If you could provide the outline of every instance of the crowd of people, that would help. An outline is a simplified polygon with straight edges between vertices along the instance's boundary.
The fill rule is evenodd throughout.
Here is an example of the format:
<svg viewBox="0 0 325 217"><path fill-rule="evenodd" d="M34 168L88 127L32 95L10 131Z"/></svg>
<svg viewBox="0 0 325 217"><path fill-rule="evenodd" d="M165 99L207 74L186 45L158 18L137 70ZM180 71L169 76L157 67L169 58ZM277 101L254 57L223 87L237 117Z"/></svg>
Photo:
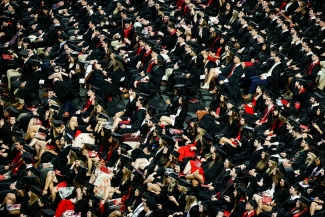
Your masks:
<svg viewBox="0 0 325 217"><path fill-rule="evenodd" d="M0 6L1 15L0 46L1 50L0 65L1 80L0 123L0 216L44 217L48 216L103 217L125 216L132 217L252 217L256 216L293 217L323 216L325 196L325 107L322 103L325 83L325 3L320 0L192 0L148 0L144 1L128 0L66 0L58 2L46 0L24 1L2 0ZM106 104L116 98L128 101L122 110L109 117ZM207 93L210 103L191 116L189 108L197 96L204 103L201 92ZM167 94L166 105L163 109L147 102L158 97L162 100L162 93ZM80 88L87 88L86 103L80 95ZM39 96L40 87L44 90L42 102Z"/></svg>

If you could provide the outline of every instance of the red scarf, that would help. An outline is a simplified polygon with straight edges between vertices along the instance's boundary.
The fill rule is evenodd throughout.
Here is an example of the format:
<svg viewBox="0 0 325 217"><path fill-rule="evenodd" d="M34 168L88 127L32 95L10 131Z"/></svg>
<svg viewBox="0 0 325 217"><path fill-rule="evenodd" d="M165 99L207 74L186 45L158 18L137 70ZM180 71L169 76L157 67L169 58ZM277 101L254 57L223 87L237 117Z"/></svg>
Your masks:
<svg viewBox="0 0 325 217"><path fill-rule="evenodd" d="M262 123L268 122L267 121L268 117L270 113L274 110L274 105L272 105L272 107L270 109L266 108L263 116L261 120L259 121Z"/></svg>
<svg viewBox="0 0 325 217"><path fill-rule="evenodd" d="M143 56L141 61L142 63L143 64L147 56L151 55L152 51L152 50L147 51L149 52L145 52Z"/></svg>
<svg viewBox="0 0 325 217"><path fill-rule="evenodd" d="M143 49L143 47L139 47L136 52L136 55L139 55Z"/></svg>
<svg viewBox="0 0 325 217"><path fill-rule="evenodd" d="M146 71L148 73L150 73L155 63L154 59L153 61L152 59L151 62L150 62Z"/></svg>
<svg viewBox="0 0 325 217"><path fill-rule="evenodd" d="M87 111L92 104L92 101L96 99L94 98L92 99L88 99L86 103L84 109L83 107L82 111Z"/></svg>
<svg viewBox="0 0 325 217"><path fill-rule="evenodd" d="M177 29L174 29L173 32L169 33L168 37L171 37L176 33Z"/></svg>
<svg viewBox="0 0 325 217"><path fill-rule="evenodd" d="M315 64L313 63L310 64L306 72L306 74L310 75L311 74L313 69L316 65L320 65L320 63L318 60Z"/></svg>
<svg viewBox="0 0 325 217"><path fill-rule="evenodd" d="M185 0L178 0L176 4L176 5L178 8L182 8L185 2Z"/></svg>
<svg viewBox="0 0 325 217"><path fill-rule="evenodd" d="M124 38L128 38L129 40L129 35L132 28L132 24L129 24L131 25L127 28L124 28L123 33L124 31Z"/></svg>
<svg viewBox="0 0 325 217"><path fill-rule="evenodd" d="M299 90L299 94L304 93L302 92L306 92L306 90L307 89L303 88Z"/></svg>
<svg viewBox="0 0 325 217"><path fill-rule="evenodd" d="M183 16L185 16L189 10L189 9L188 5L186 5L183 10Z"/></svg>
<svg viewBox="0 0 325 217"><path fill-rule="evenodd" d="M12 174L16 174L20 168L23 164L23 160L21 156L23 154L21 152L17 153L17 154L13 160L11 164L11 166L13 166L12 170Z"/></svg>

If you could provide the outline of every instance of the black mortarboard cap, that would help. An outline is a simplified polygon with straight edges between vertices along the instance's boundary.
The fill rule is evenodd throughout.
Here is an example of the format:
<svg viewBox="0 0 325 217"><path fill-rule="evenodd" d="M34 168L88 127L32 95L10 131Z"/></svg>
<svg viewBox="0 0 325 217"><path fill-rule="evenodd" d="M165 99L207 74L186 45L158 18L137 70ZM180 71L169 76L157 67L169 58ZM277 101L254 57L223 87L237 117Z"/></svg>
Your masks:
<svg viewBox="0 0 325 217"><path fill-rule="evenodd" d="M122 135L117 133L113 133L111 134L112 138L113 138L117 140L121 140L119 139L123 136Z"/></svg>
<svg viewBox="0 0 325 217"><path fill-rule="evenodd" d="M172 170L172 172L168 169L165 170L165 175L169 176L170 177L175 179L176 181L178 179L178 175L174 172Z"/></svg>
<svg viewBox="0 0 325 217"><path fill-rule="evenodd" d="M301 186L300 185L296 183L297 184L294 184L290 187L292 187L298 191L301 192Z"/></svg>
<svg viewBox="0 0 325 217"><path fill-rule="evenodd" d="M54 125L54 127L61 127L62 123L62 121L60 120L52 120L52 122Z"/></svg>
<svg viewBox="0 0 325 217"><path fill-rule="evenodd" d="M33 184L30 188L30 191L37 195L41 195L43 191L38 187L34 185Z"/></svg>
<svg viewBox="0 0 325 217"><path fill-rule="evenodd" d="M255 210L257 207L257 202L254 200L248 200L248 203L251 204L254 208Z"/></svg>
<svg viewBox="0 0 325 217"><path fill-rule="evenodd" d="M140 193L141 194L145 192L145 188L141 185L140 185L136 188Z"/></svg>
<svg viewBox="0 0 325 217"><path fill-rule="evenodd" d="M32 66L40 66L41 65L41 61L37 59L31 59L32 63L31 61Z"/></svg>
<svg viewBox="0 0 325 217"><path fill-rule="evenodd" d="M169 143L173 141L172 137L165 134L162 134L161 137L161 139L165 140L168 144Z"/></svg>
<svg viewBox="0 0 325 217"><path fill-rule="evenodd" d="M90 208L89 211L90 212L94 215L91 216L100 217L101 217L101 214L99 210L98 212L98 210L94 208Z"/></svg>
<svg viewBox="0 0 325 217"><path fill-rule="evenodd" d="M303 204L307 205L308 208L311 204L313 202L309 199L303 196L302 196L298 199L301 203L305 203Z"/></svg>
<svg viewBox="0 0 325 217"><path fill-rule="evenodd" d="M236 106L236 102L232 99L229 99L228 102L229 103L233 105L234 106Z"/></svg>
<svg viewBox="0 0 325 217"><path fill-rule="evenodd" d="M153 48L152 46L152 51L156 53L157 54L161 53L160 52L160 48L156 46L154 46Z"/></svg>
<svg viewBox="0 0 325 217"><path fill-rule="evenodd" d="M197 192L193 191L189 191L185 194L188 196L197 196Z"/></svg>
<svg viewBox="0 0 325 217"><path fill-rule="evenodd" d="M123 143L120 145L120 149L121 148L127 151L132 150L132 147L129 145L125 143Z"/></svg>
<svg viewBox="0 0 325 217"><path fill-rule="evenodd" d="M94 189L95 185L92 185L94 184L87 182L89 183L86 183L84 187L85 187L90 191L88 192L92 192Z"/></svg>
<svg viewBox="0 0 325 217"><path fill-rule="evenodd" d="M19 55L23 57L27 57L29 53L29 50L22 50L24 49L20 50Z"/></svg>
<svg viewBox="0 0 325 217"><path fill-rule="evenodd" d="M42 212L44 216L45 217L53 217L55 215L55 211L54 211L51 209L43 209Z"/></svg>
<svg viewBox="0 0 325 217"><path fill-rule="evenodd" d="M155 124L157 124L159 121L159 119L155 117L151 117L150 120L152 122Z"/></svg>
<svg viewBox="0 0 325 217"><path fill-rule="evenodd" d="M102 90L101 89L95 86L93 86L89 89L92 91L96 93L96 91Z"/></svg>
<svg viewBox="0 0 325 217"><path fill-rule="evenodd" d="M99 197L95 195L91 195L90 200L92 200L93 204L99 204L102 199L102 198Z"/></svg>
<svg viewBox="0 0 325 217"><path fill-rule="evenodd" d="M20 113L19 112L15 107L11 106L9 107L6 108L6 109L8 112L11 118L12 117L16 117L17 118L18 117Z"/></svg>
<svg viewBox="0 0 325 217"><path fill-rule="evenodd" d="M84 63L86 62L78 60L77 64L82 67L86 64Z"/></svg>
<svg viewBox="0 0 325 217"><path fill-rule="evenodd" d="M10 3L15 9L21 6L15 1L11 1Z"/></svg>
<svg viewBox="0 0 325 217"><path fill-rule="evenodd" d="M130 23L132 22L132 18L123 18L122 20L124 24L129 23Z"/></svg>
<svg viewBox="0 0 325 217"><path fill-rule="evenodd" d="M24 146L24 150L30 152L31 153L35 153L35 148L29 145L30 144L25 144Z"/></svg>
<svg viewBox="0 0 325 217"><path fill-rule="evenodd" d="M278 162L279 159L276 157L271 156L269 160L271 161Z"/></svg>
<svg viewBox="0 0 325 217"><path fill-rule="evenodd" d="M237 113L239 112L239 109L238 108L234 106L234 108L233 106L230 110Z"/></svg>
<svg viewBox="0 0 325 217"><path fill-rule="evenodd" d="M247 192L247 188L243 185L239 184L237 188L236 189L237 191L246 192Z"/></svg>
<svg viewBox="0 0 325 217"><path fill-rule="evenodd" d="M87 162L87 157L85 155L81 154L77 154L77 160L84 161L82 162ZM83 169L83 167L81 166L78 167L81 169Z"/></svg>
<svg viewBox="0 0 325 217"><path fill-rule="evenodd" d="M151 207L156 207L157 206L157 202L152 198L148 198L145 203L148 205L153 206Z"/></svg>
<svg viewBox="0 0 325 217"><path fill-rule="evenodd" d="M306 143L310 146L314 144L312 137L311 139L307 134L307 137L303 139Z"/></svg>
<svg viewBox="0 0 325 217"><path fill-rule="evenodd" d="M41 196L40 199L42 202L43 203L47 206L51 206L52 202L50 199L44 196Z"/></svg>
<svg viewBox="0 0 325 217"><path fill-rule="evenodd" d="M186 180L182 179L178 179L178 184L182 186L190 188L192 185L191 183Z"/></svg>
<svg viewBox="0 0 325 217"><path fill-rule="evenodd" d="M321 98L322 100L324 97L318 93L316 91L312 96L313 98L319 102Z"/></svg>
<svg viewBox="0 0 325 217"><path fill-rule="evenodd" d="M204 133L203 137L206 141L211 142L215 141L214 140L214 138L212 137L213 136L208 133Z"/></svg>
<svg viewBox="0 0 325 217"><path fill-rule="evenodd" d="M28 152L24 152L22 155L22 157L25 163L27 164L31 164L33 159L33 154L32 154Z"/></svg>
<svg viewBox="0 0 325 217"><path fill-rule="evenodd" d="M96 145L88 143L84 143L84 147L88 150L92 151L96 149L98 147Z"/></svg>
<svg viewBox="0 0 325 217"><path fill-rule="evenodd" d="M25 132L19 131L14 131L13 134L14 137L17 138L21 138L24 133ZM23 142L22 140L23 144L25 143L23 139ZM17 139L16 141L18 142Z"/></svg>
<svg viewBox="0 0 325 217"><path fill-rule="evenodd" d="M96 25L100 23L101 22L97 19L93 17L92 18L91 20L94 25Z"/></svg>
<svg viewBox="0 0 325 217"><path fill-rule="evenodd" d="M176 151L172 151L171 154L173 156L177 158L178 158L180 154Z"/></svg>
<svg viewBox="0 0 325 217"><path fill-rule="evenodd" d="M123 166L128 169L132 172L133 170L132 164L131 166L129 163L127 163Z"/></svg>

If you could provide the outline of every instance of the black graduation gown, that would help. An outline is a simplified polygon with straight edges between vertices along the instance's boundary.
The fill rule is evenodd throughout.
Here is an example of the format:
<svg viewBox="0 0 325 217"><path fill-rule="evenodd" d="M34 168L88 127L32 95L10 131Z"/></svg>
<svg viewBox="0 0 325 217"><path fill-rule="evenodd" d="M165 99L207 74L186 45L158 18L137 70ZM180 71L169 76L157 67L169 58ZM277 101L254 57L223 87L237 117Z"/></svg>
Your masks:
<svg viewBox="0 0 325 217"><path fill-rule="evenodd" d="M221 162L214 163L210 168L209 165L211 161L209 160L202 164L202 167L204 171L205 183L206 184L212 183L217 176L222 172L223 168L223 163Z"/></svg>
<svg viewBox="0 0 325 217"><path fill-rule="evenodd" d="M79 87L79 80L80 76L79 74L76 74L72 75L70 80L62 81L57 81L53 84L53 88L58 97L58 98L63 99L73 92L74 91Z"/></svg>
<svg viewBox="0 0 325 217"><path fill-rule="evenodd" d="M124 71L120 69L119 69L115 71L108 77L112 79L111 82L113 83L109 83L108 81L101 79L97 79L95 82L95 86L96 86L101 89L100 93L99 94L102 99L106 99L108 97L112 95L112 93L117 87L120 82L121 78L124 77Z"/></svg>
<svg viewBox="0 0 325 217"><path fill-rule="evenodd" d="M23 99L27 98L32 92L38 89L39 81L43 76L43 75L40 69L33 72L32 72L31 76L26 82L25 87L19 87L18 90L15 95L17 97Z"/></svg>

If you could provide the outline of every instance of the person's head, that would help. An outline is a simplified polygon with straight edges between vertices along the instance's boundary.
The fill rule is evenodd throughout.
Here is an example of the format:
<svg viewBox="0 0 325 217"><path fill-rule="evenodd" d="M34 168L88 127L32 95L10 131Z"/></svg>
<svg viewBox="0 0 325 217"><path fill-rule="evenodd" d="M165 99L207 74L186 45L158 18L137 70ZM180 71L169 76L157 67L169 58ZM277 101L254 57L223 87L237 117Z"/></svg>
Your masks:
<svg viewBox="0 0 325 217"><path fill-rule="evenodd" d="M145 201L143 201L143 210L147 213L156 209L156 202L151 198L149 198Z"/></svg>
<svg viewBox="0 0 325 217"><path fill-rule="evenodd" d="M241 63L241 57L239 55L235 55L233 60L234 64L238 64Z"/></svg>
<svg viewBox="0 0 325 217"><path fill-rule="evenodd" d="M53 18L53 24L54 24L57 25L55 24L60 24L60 18L56 16Z"/></svg>
<svg viewBox="0 0 325 217"><path fill-rule="evenodd" d="M175 24L171 23L170 22L167 26L167 29L169 33L173 33L175 30Z"/></svg>
<svg viewBox="0 0 325 217"><path fill-rule="evenodd" d="M229 175L233 178L237 177L238 173L239 174L241 170L242 169L238 168L235 167L231 169Z"/></svg>
<svg viewBox="0 0 325 217"><path fill-rule="evenodd" d="M181 44L185 42L186 37L183 33L182 35L178 36L178 43Z"/></svg>
<svg viewBox="0 0 325 217"><path fill-rule="evenodd" d="M278 53L274 58L275 63L277 63L281 62L282 57L281 54Z"/></svg>
<svg viewBox="0 0 325 217"><path fill-rule="evenodd" d="M20 140L19 139L16 143L15 141L15 146L16 150L20 151L21 150L24 148L24 142Z"/></svg>
<svg viewBox="0 0 325 217"><path fill-rule="evenodd" d="M315 62L319 61L319 57L318 54L314 53L313 53L311 57L312 57L312 61Z"/></svg>
<svg viewBox="0 0 325 217"><path fill-rule="evenodd" d="M147 101L143 98L138 98L138 100L136 102L136 107L141 108L146 107L147 103Z"/></svg>
<svg viewBox="0 0 325 217"><path fill-rule="evenodd" d="M312 139L308 136L302 140L301 143L300 147L303 149L307 149L311 146L309 145L312 145Z"/></svg>
<svg viewBox="0 0 325 217"><path fill-rule="evenodd" d="M257 202L254 200L248 200L246 204L245 209L247 211L251 211L255 210L257 206Z"/></svg>
<svg viewBox="0 0 325 217"><path fill-rule="evenodd" d="M95 96L95 93L93 89L89 89L87 92L88 97L92 97Z"/></svg>
<svg viewBox="0 0 325 217"><path fill-rule="evenodd" d="M258 29L254 27L253 27L250 32L251 36L255 37L256 36L258 35Z"/></svg>
<svg viewBox="0 0 325 217"><path fill-rule="evenodd" d="M292 185L289 190L289 194L292 195L300 195L300 191L299 184L294 184L296 185Z"/></svg>
<svg viewBox="0 0 325 217"><path fill-rule="evenodd" d="M255 137L257 138L254 140L254 146L255 148L259 148L263 145L264 141L265 140L259 137Z"/></svg>
<svg viewBox="0 0 325 217"><path fill-rule="evenodd" d="M234 166L234 165L230 160L226 159L224 162L224 168L229 169L233 168Z"/></svg>

